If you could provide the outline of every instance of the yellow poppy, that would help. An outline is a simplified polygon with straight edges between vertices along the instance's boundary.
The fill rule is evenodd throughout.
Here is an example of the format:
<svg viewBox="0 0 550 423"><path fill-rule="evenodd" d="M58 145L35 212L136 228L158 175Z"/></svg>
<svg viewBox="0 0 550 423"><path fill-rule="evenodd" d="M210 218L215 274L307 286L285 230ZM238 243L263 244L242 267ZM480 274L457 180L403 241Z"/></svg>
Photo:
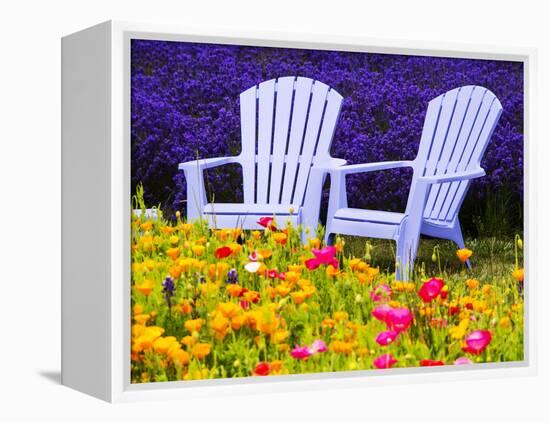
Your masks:
<svg viewBox="0 0 550 423"><path fill-rule="evenodd" d="M300 290L301 291L293 292L290 294L293 300L296 304L300 304L304 302L307 296L307 295L304 291Z"/></svg>
<svg viewBox="0 0 550 423"><path fill-rule="evenodd" d="M273 234L273 238L275 242L281 244L285 244L288 238L286 234L282 232L277 232Z"/></svg>
<svg viewBox="0 0 550 423"><path fill-rule="evenodd" d="M150 295L155 285L153 281L148 279L147 279L140 284L135 286L135 289L139 291L141 293L146 296Z"/></svg>
<svg viewBox="0 0 550 423"><path fill-rule="evenodd" d="M474 290L478 288L479 286L479 281L476 279L470 279L466 280L466 282L467 287L471 290Z"/></svg>
<svg viewBox="0 0 550 423"><path fill-rule="evenodd" d="M196 256L201 256L204 254L205 248L203 245L195 245L191 248L193 252Z"/></svg>
<svg viewBox="0 0 550 423"><path fill-rule="evenodd" d="M200 318L196 319L187 320L184 324L184 327L191 333L195 332L199 332L202 327L204 323L204 320Z"/></svg>
<svg viewBox="0 0 550 423"><path fill-rule="evenodd" d="M199 360L201 360L211 353L211 348L210 344L206 343L196 343L198 344L194 345L191 352L193 356Z"/></svg>
<svg viewBox="0 0 550 423"><path fill-rule="evenodd" d="M464 263L472 256L473 252L470 250L466 248L462 248L462 249L457 250L456 254L459 260L463 263Z"/></svg>
<svg viewBox="0 0 550 423"><path fill-rule="evenodd" d="M217 307L219 311L223 314L223 316L227 318L231 318L237 315L240 309L240 307L234 303L230 302L226 302L224 303L219 303Z"/></svg>
<svg viewBox="0 0 550 423"><path fill-rule="evenodd" d="M512 272L512 275L515 280L519 282L523 282L524 280L524 269L522 268L518 268Z"/></svg>

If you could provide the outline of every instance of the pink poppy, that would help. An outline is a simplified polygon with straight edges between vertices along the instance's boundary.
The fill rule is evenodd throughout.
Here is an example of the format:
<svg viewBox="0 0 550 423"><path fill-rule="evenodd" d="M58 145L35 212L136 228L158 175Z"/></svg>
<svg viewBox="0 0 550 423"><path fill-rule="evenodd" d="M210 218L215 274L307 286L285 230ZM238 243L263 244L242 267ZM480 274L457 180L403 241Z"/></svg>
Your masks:
<svg viewBox="0 0 550 423"><path fill-rule="evenodd" d="M376 368L379 369L391 368L398 361L390 354L383 354L374 360L373 363Z"/></svg>
<svg viewBox="0 0 550 423"><path fill-rule="evenodd" d="M327 265L331 265L335 268L338 268L339 263L335 256L337 251L334 246L328 246L321 249L317 249L313 248L311 250L315 257L310 259L306 260L305 265L310 270L314 270L318 268L321 264Z"/></svg>
<svg viewBox="0 0 550 423"><path fill-rule="evenodd" d="M319 260L316 258L312 258L305 261L305 263L306 267L310 270L314 270L318 268L321 264Z"/></svg>
<svg viewBox="0 0 550 423"><path fill-rule="evenodd" d="M444 284L443 280L438 278L433 278L423 284L421 288L418 292L418 294L422 299L425 303L429 303L434 299L440 294Z"/></svg>
<svg viewBox="0 0 550 423"><path fill-rule="evenodd" d="M291 352L292 357L293 357L300 360L304 360L311 356L313 353L311 349L307 346L302 346L296 345L294 349Z"/></svg>
<svg viewBox="0 0 550 423"><path fill-rule="evenodd" d="M316 339L312 344L310 350L314 353L320 353L325 352L327 351L327 347L324 341L320 339Z"/></svg>
<svg viewBox="0 0 550 423"><path fill-rule="evenodd" d="M465 357L461 357L457 359L454 362L455 365L466 365L473 364L473 363L469 358Z"/></svg>
<svg viewBox="0 0 550 423"><path fill-rule="evenodd" d="M479 354L484 351L491 341L492 337L491 332L487 330L476 330L467 335L465 339L466 346L463 347L463 351L474 354Z"/></svg>
<svg viewBox="0 0 550 423"><path fill-rule="evenodd" d="M386 322L388 312L393 308L387 304L381 304L376 306L374 310L372 311L372 315L378 320L382 322Z"/></svg>
<svg viewBox="0 0 550 423"><path fill-rule="evenodd" d="M256 222L260 225L266 228L268 228L272 230L273 231L277 231L277 227L273 224L273 221L274 219L270 217L262 217Z"/></svg>
<svg viewBox="0 0 550 423"><path fill-rule="evenodd" d="M398 332L403 332L408 329L413 319L413 316L411 312L408 308L391 308L388 312L386 316L386 323L389 329Z"/></svg>
<svg viewBox="0 0 550 423"><path fill-rule="evenodd" d="M266 270L265 272L266 276L272 279L277 278L279 273L278 272L276 269L272 269L270 270Z"/></svg>
<svg viewBox="0 0 550 423"><path fill-rule="evenodd" d="M386 299L390 298L392 294L392 291L390 287L386 284L379 284L370 294L370 298L375 302L379 302Z"/></svg>
<svg viewBox="0 0 550 423"><path fill-rule="evenodd" d="M397 338L398 334L399 333L392 330L388 330L390 331L384 331L378 334L375 340L378 344L382 346L386 346L390 344Z"/></svg>

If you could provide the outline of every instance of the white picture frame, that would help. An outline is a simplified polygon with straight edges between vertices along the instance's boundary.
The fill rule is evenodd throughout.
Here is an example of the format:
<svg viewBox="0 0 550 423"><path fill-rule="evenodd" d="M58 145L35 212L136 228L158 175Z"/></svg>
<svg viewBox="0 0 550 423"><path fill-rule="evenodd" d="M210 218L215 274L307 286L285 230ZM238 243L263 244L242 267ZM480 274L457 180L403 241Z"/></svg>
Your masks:
<svg viewBox="0 0 550 423"><path fill-rule="evenodd" d="M535 109L536 51L532 49L395 40L371 39L304 34L250 32L228 32L224 30L109 21L64 37L62 43L62 384L110 402L150 400L243 393L257 393L426 382L534 375L537 368L535 328L536 318L537 261L530 247L536 244L536 140L532 132ZM520 61L524 62L525 124L525 266L528 283L525 288L525 360L520 362L477 364L473 366L397 369L251 378L156 383L130 384L130 73L130 42L131 38L277 47L283 47Z"/></svg>

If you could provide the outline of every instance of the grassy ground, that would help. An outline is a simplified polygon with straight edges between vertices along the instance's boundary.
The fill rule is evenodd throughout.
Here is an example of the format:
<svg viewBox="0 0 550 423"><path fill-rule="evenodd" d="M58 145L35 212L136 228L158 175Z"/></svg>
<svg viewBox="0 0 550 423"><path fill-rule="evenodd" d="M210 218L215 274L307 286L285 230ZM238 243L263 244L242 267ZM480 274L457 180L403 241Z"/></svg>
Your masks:
<svg viewBox="0 0 550 423"><path fill-rule="evenodd" d="M416 267L419 271L423 271L427 276L434 276L439 274L448 275L464 272L469 273L478 278L492 278L496 275L508 275L512 271L515 260L514 239L499 239L492 237L480 239L469 239L465 241L466 247L474 252L471 260L472 270L466 272L465 267L456 258L457 247L454 242L440 239L422 238L419 245ZM347 253L356 257L364 257L368 242L370 254L370 262L372 266L379 267L382 273L386 272L391 273L395 270L395 243L389 240L369 239L358 237L344 237ZM436 255L436 261L433 260L434 250Z"/></svg>

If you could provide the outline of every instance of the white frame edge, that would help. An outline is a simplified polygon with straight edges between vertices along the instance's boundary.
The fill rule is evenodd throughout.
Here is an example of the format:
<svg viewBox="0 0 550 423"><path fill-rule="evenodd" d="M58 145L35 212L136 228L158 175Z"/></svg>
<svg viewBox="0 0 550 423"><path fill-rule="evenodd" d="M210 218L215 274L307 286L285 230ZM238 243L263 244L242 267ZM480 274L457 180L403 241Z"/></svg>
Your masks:
<svg viewBox="0 0 550 423"><path fill-rule="evenodd" d="M362 387L412 383L437 382L507 377L531 376L537 373L536 334L536 315L537 259L536 255L537 235L535 229L537 220L536 197L536 144L534 135L536 66L536 49L477 45L346 37L329 35L294 33L247 32L216 28L193 28L187 26L121 22L113 21L102 24L110 33L111 80L106 82L110 89L110 131L106 134L110 147L104 164L106 169L110 169L109 211L110 223L110 254L105 264L111 266L107 283L110 305L106 330L110 337L106 342L110 355L109 371L110 383L108 395L99 397L115 402L168 399L189 399L202 396L244 394ZM519 362L478 364L473 366L377 370L249 378L157 383L132 385L130 381L130 144L130 42L131 38L276 47L320 49L376 53L436 56L479 59L520 61L524 63L524 149L525 267L526 271L524 360Z"/></svg>

